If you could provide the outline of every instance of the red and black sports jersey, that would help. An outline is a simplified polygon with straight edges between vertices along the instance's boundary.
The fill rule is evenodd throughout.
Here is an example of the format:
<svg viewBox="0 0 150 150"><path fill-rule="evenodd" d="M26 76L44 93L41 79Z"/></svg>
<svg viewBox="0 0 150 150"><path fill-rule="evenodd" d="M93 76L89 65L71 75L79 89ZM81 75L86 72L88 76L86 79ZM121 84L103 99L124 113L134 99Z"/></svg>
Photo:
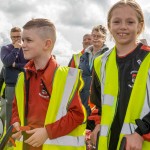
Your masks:
<svg viewBox="0 0 150 150"><path fill-rule="evenodd" d="M117 149L117 145L119 138L119 137L124 120L128 104L132 90L139 68L142 62L146 56L149 52L150 51L150 47L144 45L140 43L139 43L137 47L129 54L123 57L120 57L116 56L117 66L118 64L119 83L119 88L118 101L116 113L111 127L111 134L110 141L109 150L115 150ZM101 105L100 101L101 93L100 83L98 78L96 74L94 72L93 74L93 78L91 90L91 95L90 99L92 103L96 105L96 106L99 110L99 114L101 115Z"/></svg>

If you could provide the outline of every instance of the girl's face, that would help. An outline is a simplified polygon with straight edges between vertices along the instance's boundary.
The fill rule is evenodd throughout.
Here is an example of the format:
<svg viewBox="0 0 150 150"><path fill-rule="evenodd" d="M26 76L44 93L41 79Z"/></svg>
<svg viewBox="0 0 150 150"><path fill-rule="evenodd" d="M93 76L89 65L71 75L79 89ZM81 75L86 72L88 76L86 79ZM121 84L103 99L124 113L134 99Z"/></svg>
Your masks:
<svg viewBox="0 0 150 150"><path fill-rule="evenodd" d="M111 33L115 40L117 46L118 45L126 45L135 44L136 42L137 37L140 32L142 28L143 23L139 23L137 16L137 13L132 7L128 6L122 6L115 8L112 12L111 17L109 25L109 29Z"/></svg>

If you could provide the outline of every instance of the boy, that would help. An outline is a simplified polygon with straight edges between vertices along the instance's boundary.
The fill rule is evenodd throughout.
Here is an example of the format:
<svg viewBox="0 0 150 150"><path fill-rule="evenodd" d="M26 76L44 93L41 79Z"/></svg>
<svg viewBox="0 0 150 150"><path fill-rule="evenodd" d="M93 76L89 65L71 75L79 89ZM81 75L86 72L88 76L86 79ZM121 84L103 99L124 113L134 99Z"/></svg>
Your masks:
<svg viewBox="0 0 150 150"><path fill-rule="evenodd" d="M11 122L14 126L14 127L18 132L15 134L13 134L13 138L20 139L20 141L16 141L16 149L33 150L61 149L85 149L84 138L83 133L85 129L85 125L84 123L86 117L84 111L79 95L79 88L81 84L80 75L80 70L72 68L64 67L59 67L55 59L51 55L52 50L54 46L56 39L56 34L55 27L52 22L46 19L33 19L26 23L23 27L23 36L22 34L23 45L22 46L25 58L31 60L25 67L26 87L24 88L24 75L23 73L19 76L16 88L16 93L15 98L13 103L12 122ZM23 137L23 142L21 142L21 135L20 127L25 125L29 126L32 130L26 131L27 135ZM23 101L25 96L25 102Z"/></svg>

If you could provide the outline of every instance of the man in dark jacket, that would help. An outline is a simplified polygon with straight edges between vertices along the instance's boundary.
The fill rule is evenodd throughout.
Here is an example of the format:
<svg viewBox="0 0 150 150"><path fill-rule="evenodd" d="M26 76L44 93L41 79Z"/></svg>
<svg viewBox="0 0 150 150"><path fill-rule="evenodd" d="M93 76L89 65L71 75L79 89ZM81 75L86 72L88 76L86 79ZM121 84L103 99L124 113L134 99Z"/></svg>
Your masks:
<svg viewBox="0 0 150 150"><path fill-rule="evenodd" d="M79 66L80 58L84 52L86 48L90 46L92 43L92 39L91 34L85 34L83 37L83 42L82 40L83 47L82 51L78 52L80 53L74 54L73 55L68 65L69 67L78 68Z"/></svg>
<svg viewBox="0 0 150 150"><path fill-rule="evenodd" d="M21 29L17 27L15 27L11 29L10 35L12 42L13 43L2 47L1 50L1 59L4 66L4 80L6 84L5 92L6 104L6 129L8 129L10 121L12 108L12 101L14 96L14 92L15 86L17 79L19 73L24 66L27 62L24 58L21 46Z"/></svg>

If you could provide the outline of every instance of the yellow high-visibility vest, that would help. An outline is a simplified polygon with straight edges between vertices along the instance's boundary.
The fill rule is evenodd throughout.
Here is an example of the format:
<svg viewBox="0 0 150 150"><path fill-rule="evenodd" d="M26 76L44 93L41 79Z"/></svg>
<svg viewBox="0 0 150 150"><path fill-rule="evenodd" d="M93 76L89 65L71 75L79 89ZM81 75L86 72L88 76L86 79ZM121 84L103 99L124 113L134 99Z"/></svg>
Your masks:
<svg viewBox="0 0 150 150"><path fill-rule="evenodd" d="M73 98L74 94L79 86L79 84L82 88L82 84L81 73L79 69L78 69L66 67L58 67L58 69L56 70L53 82L53 87L51 95L50 101L47 112L45 121L45 125L50 124L55 122L67 114L67 111L70 104ZM48 139L46 141L43 145L43 150L84 150L86 149L85 144L85 139L84 132L86 128L86 123L85 125L86 119L86 112L84 107L83 106L84 115L84 119L83 123L76 128L70 133L68 135L57 138L52 140ZM19 117L21 122L21 126L25 125L24 124L24 74L20 73L17 83L16 88L16 96L18 109ZM16 141L16 148L13 149L15 150L22 150L23 142L22 138L20 141Z"/></svg>
<svg viewBox="0 0 150 150"><path fill-rule="evenodd" d="M73 57L75 63L75 67L78 68L79 67L80 59L80 58L83 54L81 52L77 54L72 55L74 56Z"/></svg>
<svg viewBox="0 0 150 150"><path fill-rule="evenodd" d="M6 86L6 83L4 81L0 92L0 96L2 97Z"/></svg>
<svg viewBox="0 0 150 150"><path fill-rule="evenodd" d="M98 150L108 150L110 139L111 132L110 131L113 120L114 117L118 99L118 91L119 89L118 84L119 86L118 79L118 70L116 60L116 49L115 47L110 51L108 51L104 54L95 59L94 64L94 68L97 75L99 79L101 86L101 97L102 107L101 122L100 126L101 126L99 139ZM143 118L148 113L150 109L148 104L150 101L149 93L147 92L150 92L150 54L148 54L143 61L139 69L131 94L129 102L124 121L123 125L119 139L117 150L119 150L120 144L121 141L124 135L134 133L134 132L137 127L135 120L139 118ZM144 141L142 149L144 150L148 150L150 147L150 142L148 142ZM136 108L135 106L136 103Z"/></svg>

